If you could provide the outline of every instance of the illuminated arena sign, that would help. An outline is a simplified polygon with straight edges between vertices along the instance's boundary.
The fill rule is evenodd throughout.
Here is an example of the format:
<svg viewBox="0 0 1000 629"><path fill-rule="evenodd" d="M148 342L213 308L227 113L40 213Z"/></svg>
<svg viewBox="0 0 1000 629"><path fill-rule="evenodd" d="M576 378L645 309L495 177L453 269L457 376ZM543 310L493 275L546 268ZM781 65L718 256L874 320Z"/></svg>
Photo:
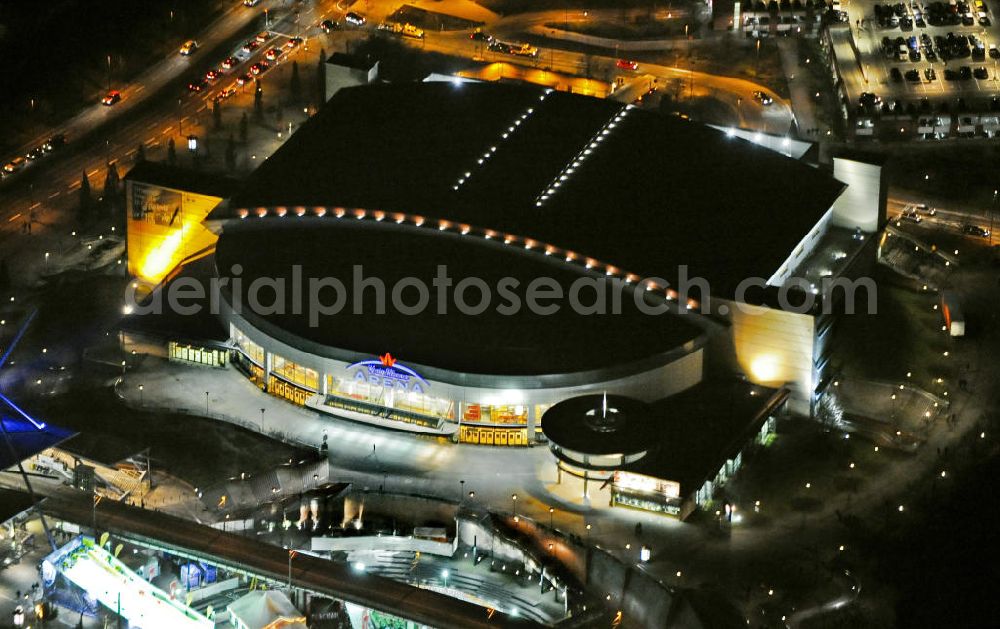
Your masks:
<svg viewBox="0 0 1000 629"><path fill-rule="evenodd" d="M371 385L380 386L384 388L396 388L415 393L423 393L431 386L424 378L411 369L399 363L389 352L376 359L360 361L347 366L348 370L355 369L354 380L365 382Z"/></svg>

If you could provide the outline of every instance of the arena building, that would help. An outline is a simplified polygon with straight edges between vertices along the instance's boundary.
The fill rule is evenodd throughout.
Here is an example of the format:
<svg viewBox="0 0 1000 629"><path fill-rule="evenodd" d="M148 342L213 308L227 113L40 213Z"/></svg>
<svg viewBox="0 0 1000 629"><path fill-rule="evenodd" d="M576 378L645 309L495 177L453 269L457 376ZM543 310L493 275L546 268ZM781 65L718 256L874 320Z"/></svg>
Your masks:
<svg viewBox="0 0 1000 629"><path fill-rule="evenodd" d="M140 166L128 175L129 268L161 293L182 278L209 275L223 282L216 316L204 319L212 330L199 340L196 326L186 329L181 342L150 316L131 316L124 326L126 343L182 361L233 365L265 391L337 417L490 445L526 445L543 440L546 410L575 397L608 393L653 405L720 377L739 377L787 393L787 408L808 415L821 383L837 315L822 298L805 310L781 306L781 289L801 277L791 294L807 298L823 280L856 275L875 259L875 232L885 220L885 188L879 164L845 157L835 160L834 175L732 133L602 100L517 85L436 82L344 88L233 192L199 188L209 200L187 219L155 220L156 238L141 239L155 213L141 209L158 190L183 188L166 169ZM476 316L430 306L410 313L378 305L396 295L412 307L422 300L412 278L431 286L440 264L455 281L478 277L491 287L510 277L522 288L543 275L565 297L580 278L609 281L624 296L621 314L580 312L566 304L548 316L523 308L507 314L494 301ZM306 288L278 290L309 278L334 278L350 285L357 266L386 285L386 296L369 285L349 296L348 307L315 320L301 302ZM271 307L253 310L242 306L262 294ZM583 304L593 304L597 288L577 293ZM479 291L465 290L467 302L479 303ZM758 278L751 290L743 290L746 278Z"/></svg>

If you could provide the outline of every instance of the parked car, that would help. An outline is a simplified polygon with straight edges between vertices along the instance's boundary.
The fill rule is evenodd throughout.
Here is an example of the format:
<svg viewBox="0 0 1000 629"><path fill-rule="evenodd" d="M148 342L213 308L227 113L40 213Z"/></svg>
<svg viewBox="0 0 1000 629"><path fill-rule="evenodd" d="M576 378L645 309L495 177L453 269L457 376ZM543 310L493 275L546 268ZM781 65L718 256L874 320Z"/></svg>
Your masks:
<svg viewBox="0 0 1000 629"><path fill-rule="evenodd" d="M329 33L339 27L338 23L328 19L321 21L319 25L321 30L325 33Z"/></svg>

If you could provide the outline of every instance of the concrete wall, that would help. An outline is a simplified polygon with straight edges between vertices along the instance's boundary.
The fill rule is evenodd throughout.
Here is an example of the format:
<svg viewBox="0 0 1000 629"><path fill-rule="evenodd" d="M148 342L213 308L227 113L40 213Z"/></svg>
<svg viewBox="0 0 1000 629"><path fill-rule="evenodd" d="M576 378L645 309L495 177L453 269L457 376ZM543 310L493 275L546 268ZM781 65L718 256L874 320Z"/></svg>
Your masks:
<svg viewBox="0 0 1000 629"><path fill-rule="evenodd" d="M815 318L809 314L798 314L761 306L737 303L716 298L711 305L715 313L731 323L731 334L726 338L720 338L713 348L713 358L719 357L721 363L725 363L727 355L734 356L736 365L752 382L772 387L784 385L792 391L787 407L793 412L806 415L811 414L811 401L814 384L814 356ZM725 307L726 315L719 311L721 306Z"/></svg>
<svg viewBox="0 0 1000 629"><path fill-rule="evenodd" d="M886 219L886 204L887 186L883 178L882 166L840 157L834 157L834 177L840 181L848 184L848 189L834 202L832 221L833 225L853 229L859 226L865 233L874 233L884 226Z"/></svg>
<svg viewBox="0 0 1000 629"><path fill-rule="evenodd" d="M311 541L311 551L323 552L343 551L348 552L365 551L383 551L381 550L426 553L450 558L454 552L453 543L414 538L410 536L358 536L356 537L313 537Z"/></svg>

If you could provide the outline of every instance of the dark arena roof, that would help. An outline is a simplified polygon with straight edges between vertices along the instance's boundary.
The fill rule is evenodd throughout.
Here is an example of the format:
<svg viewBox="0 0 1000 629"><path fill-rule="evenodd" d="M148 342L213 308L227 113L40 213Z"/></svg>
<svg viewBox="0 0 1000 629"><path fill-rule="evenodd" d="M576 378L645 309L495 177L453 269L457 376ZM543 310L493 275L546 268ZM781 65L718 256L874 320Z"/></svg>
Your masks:
<svg viewBox="0 0 1000 629"><path fill-rule="evenodd" d="M252 175L246 185L211 218L228 219L244 208L287 206L360 208L423 215L537 240L611 264L641 276L675 279L678 265L689 265L689 276L707 277L715 295L725 295L745 276L769 278L843 190L843 185L817 169L711 128L608 101L521 85L440 82L365 86L341 90Z"/></svg>
<svg viewBox="0 0 1000 629"><path fill-rule="evenodd" d="M547 410L544 415L543 430L548 439L561 448L592 455L605 455L616 454L629 455L644 452L650 448L656 427L649 405L633 398L616 395L597 395L580 396L559 402Z"/></svg>
<svg viewBox="0 0 1000 629"><path fill-rule="evenodd" d="M232 276L233 264L242 265L242 304L247 305L249 288L258 277L283 279L285 286L283 313L259 315L244 306L240 315L271 336L319 355L345 359L344 351L360 354L378 354L389 351L410 363L470 374L525 376L574 373L629 365L630 370L664 363L703 333L692 314L644 314L636 308L630 288L623 292L620 314L612 314L609 298L607 314L576 314L568 299L540 301L560 305L556 314L535 314L527 307L526 288L533 279L547 276L566 288L585 271L494 241L464 237L458 234L400 227L389 222L290 217L286 219L241 221L227 226L217 246L215 262L220 277ZM301 264L302 294L307 296L309 278L336 278L345 285L345 303L340 313L320 315L315 326L310 323L307 303L294 315L293 266ZM429 290L429 304L420 314L405 314L392 306L392 287L406 277L420 278ZM465 278L480 278L490 289L492 300L481 314L462 314L454 303L455 286ZM361 291L361 309L354 307L353 275L356 264L364 278L379 278L385 285L385 310L379 315L375 289ZM520 283L513 291L523 302L514 314L501 314L496 308L509 302L497 289L501 278L513 278ZM434 279L439 265L445 265L453 285L448 291L445 311L439 311ZM470 288L464 292L464 302L474 306L481 301L481 289ZM420 299L416 289L401 291L403 304L413 305ZM333 288L321 293L321 302L330 305L337 299ZM259 294L262 305L272 303L275 292L265 288ZM582 289L580 304L593 303L594 289Z"/></svg>

